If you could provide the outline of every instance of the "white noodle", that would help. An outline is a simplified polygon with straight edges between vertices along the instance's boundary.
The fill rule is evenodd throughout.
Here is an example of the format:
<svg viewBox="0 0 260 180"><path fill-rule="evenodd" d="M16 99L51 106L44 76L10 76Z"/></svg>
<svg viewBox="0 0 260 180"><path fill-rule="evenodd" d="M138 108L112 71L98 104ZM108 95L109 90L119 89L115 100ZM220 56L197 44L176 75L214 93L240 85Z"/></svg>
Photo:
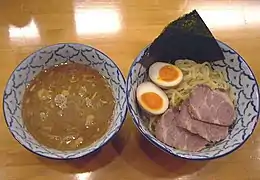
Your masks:
<svg viewBox="0 0 260 180"><path fill-rule="evenodd" d="M183 101L189 97L191 92L194 87L200 84L204 84L209 86L212 89L222 89L228 92L229 96L233 103L234 99L234 95L231 91L230 85L226 82L224 75L220 71L212 69L210 63L206 62L199 64L191 60L177 60L175 63L176 66L182 70L183 74L183 80L179 85L178 87L173 88L165 90L165 91L167 95L170 100L171 106L175 107L180 105Z"/></svg>

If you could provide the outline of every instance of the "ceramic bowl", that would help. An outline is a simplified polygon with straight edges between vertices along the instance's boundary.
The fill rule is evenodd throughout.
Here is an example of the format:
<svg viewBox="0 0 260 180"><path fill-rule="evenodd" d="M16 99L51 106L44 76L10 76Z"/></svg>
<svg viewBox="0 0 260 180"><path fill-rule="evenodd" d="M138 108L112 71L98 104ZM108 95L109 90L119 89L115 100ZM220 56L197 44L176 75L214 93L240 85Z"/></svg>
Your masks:
<svg viewBox="0 0 260 180"><path fill-rule="evenodd" d="M227 155L237 149L249 138L256 126L259 115L259 88L255 77L252 71L244 59L234 50L222 42L218 41L219 45L224 53L225 59L212 63L212 68L220 70L226 74L226 78L231 85L234 92L235 92L236 102L237 105L235 109L236 114L236 118L234 126L228 137L211 148L207 148L199 152L187 152L175 149L163 143L154 137L145 126L144 121L141 117L138 105L136 99L136 89L139 84L147 80L147 70L139 62L144 53L147 48L146 48L140 53L131 66L129 74L127 78L127 90L128 106L135 125L146 138L153 144L162 150L172 155L188 159L201 160L212 159Z"/></svg>
<svg viewBox="0 0 260 180"><path fill-rule="evenodd" d="M19 64L10 76L4 92L3 101L3 109L6 122L7 125L14 138L22 145L29 150L39 155L46 157L57 159L72 159L81 157L97 150L109 141L119 130L125 119L127 110L126 93L125 81L121 72L115 63L107 56L105 54L94 48L86 45L64 43L66 44L58 44L46 47L39 50L32 54ZM73 151L64 152L48 148L38 143L27 130L24 125L21 113L21 103L26 86L38 73L44 69L49 68L57 64L66 63L80 63L91 67L97 70L100 74L106 78L112 89L115 101L114 115L109 129L103 137L88 147Z"/></svg>

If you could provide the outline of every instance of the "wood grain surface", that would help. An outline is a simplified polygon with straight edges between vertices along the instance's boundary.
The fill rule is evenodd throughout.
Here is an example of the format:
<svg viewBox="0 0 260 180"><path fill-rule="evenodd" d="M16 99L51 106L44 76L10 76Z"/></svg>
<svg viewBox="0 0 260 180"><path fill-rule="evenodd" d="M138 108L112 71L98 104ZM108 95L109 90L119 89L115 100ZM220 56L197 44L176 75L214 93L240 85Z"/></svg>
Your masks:
<svg viewBox="0 0 260 180"><path fill-rule="evenodd" d="M239 1L233 0L145 0L0 0L0 81L1 97L8 78L14 68L20 62L31 53L44 46L61 42L77 42L91 45L103 51L115 61L126 76L133 60L141 50L156 37L167 23L192 10L197 9L217 39L227 43L241 54L252 68L258 80L260 79L260 62L259 58L260 48L260 0L243 0ZM169 156L152 145L142 137L133 124L129 115L122 129L114 139L100 151L90 156L78 160L68 161L56 161L36 156L25 149L11 136L5 124L4 118L1 112L0 131L0 180L134 180L237 180L260 180L260 127L258 126L251 137L239 150L225 157L210 161L189 161Z"/></svg>

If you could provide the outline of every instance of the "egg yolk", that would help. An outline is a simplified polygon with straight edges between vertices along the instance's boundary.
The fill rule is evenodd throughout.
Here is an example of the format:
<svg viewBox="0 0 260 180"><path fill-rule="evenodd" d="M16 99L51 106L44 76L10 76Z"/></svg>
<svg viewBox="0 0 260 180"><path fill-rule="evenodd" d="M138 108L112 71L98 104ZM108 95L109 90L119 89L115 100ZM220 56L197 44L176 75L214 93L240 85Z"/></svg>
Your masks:
<svg viewBox="0 0 260 180"><path fill-rule="evenodd" d="M156 110L159 109L163 106L163 99L157 94L153 92L148 92L141 95L141 100L148 108Z"/></svg>
<svg viewBox="0 0 260 180"><path fill-rule="evenodd" d="M159 70L159 79L167 82L173 81L177 79L179 75L179 73L177 69L173 66L169 65L167 65L163 67Z"/></svg>

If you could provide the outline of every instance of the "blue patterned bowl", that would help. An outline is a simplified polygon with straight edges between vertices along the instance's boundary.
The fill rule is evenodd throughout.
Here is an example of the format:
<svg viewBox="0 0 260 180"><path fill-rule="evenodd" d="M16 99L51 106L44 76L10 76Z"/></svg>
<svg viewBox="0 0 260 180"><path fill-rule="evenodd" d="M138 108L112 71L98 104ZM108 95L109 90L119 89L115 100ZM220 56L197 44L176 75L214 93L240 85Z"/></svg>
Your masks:
<svg viewBox="0 0 260 180"><path fill-rule="evenodd" d="M14 138L27 149L39 155L46 157L57 159L72 159L81 157L97 150L109 141L119 130L123 123L126 116L127 108L125 82L123 75L115 63L108 57L97 49L86 45L78 44L58 44L43 48L32 54L19 64L14 71L9 79L4 92L3 101L3 109L6 122L7 125ZM65 62L73 62L87 65L97 70L106 78L112 89L114 95L115 101L114 116L111 124L108 130L104 136L90 146L79 150L64 152L48 148L38 143L29 133L24 125L21 113L21 103L26 86L39 72L46 68Z"/></svg>
<svg viewBox="0 0 260 180"><path fill-rule="evenodd" d="M145 137L153 144L162 150L170 154L187 159L202 160L212 159L224 156L239 148L250 136L255 128L259 117L259 88L256 80L250 68L243 58L231 48L218 40L219 45L224 53L225 60L216 61L212 65L213 68L225 72L228 82L230 83L235 94L237 106L236 111L237 116L234 127L228 137L211 148L207 148L199 152L187 152L175 149L163 143L155 138L149 131L142 120L136 100L135 92L138 85L147 79L147 71L139 62L144 53L147 48L142 51L132 64L127 80L127 94L128 106L134 122L136 126Z"/></svg>

